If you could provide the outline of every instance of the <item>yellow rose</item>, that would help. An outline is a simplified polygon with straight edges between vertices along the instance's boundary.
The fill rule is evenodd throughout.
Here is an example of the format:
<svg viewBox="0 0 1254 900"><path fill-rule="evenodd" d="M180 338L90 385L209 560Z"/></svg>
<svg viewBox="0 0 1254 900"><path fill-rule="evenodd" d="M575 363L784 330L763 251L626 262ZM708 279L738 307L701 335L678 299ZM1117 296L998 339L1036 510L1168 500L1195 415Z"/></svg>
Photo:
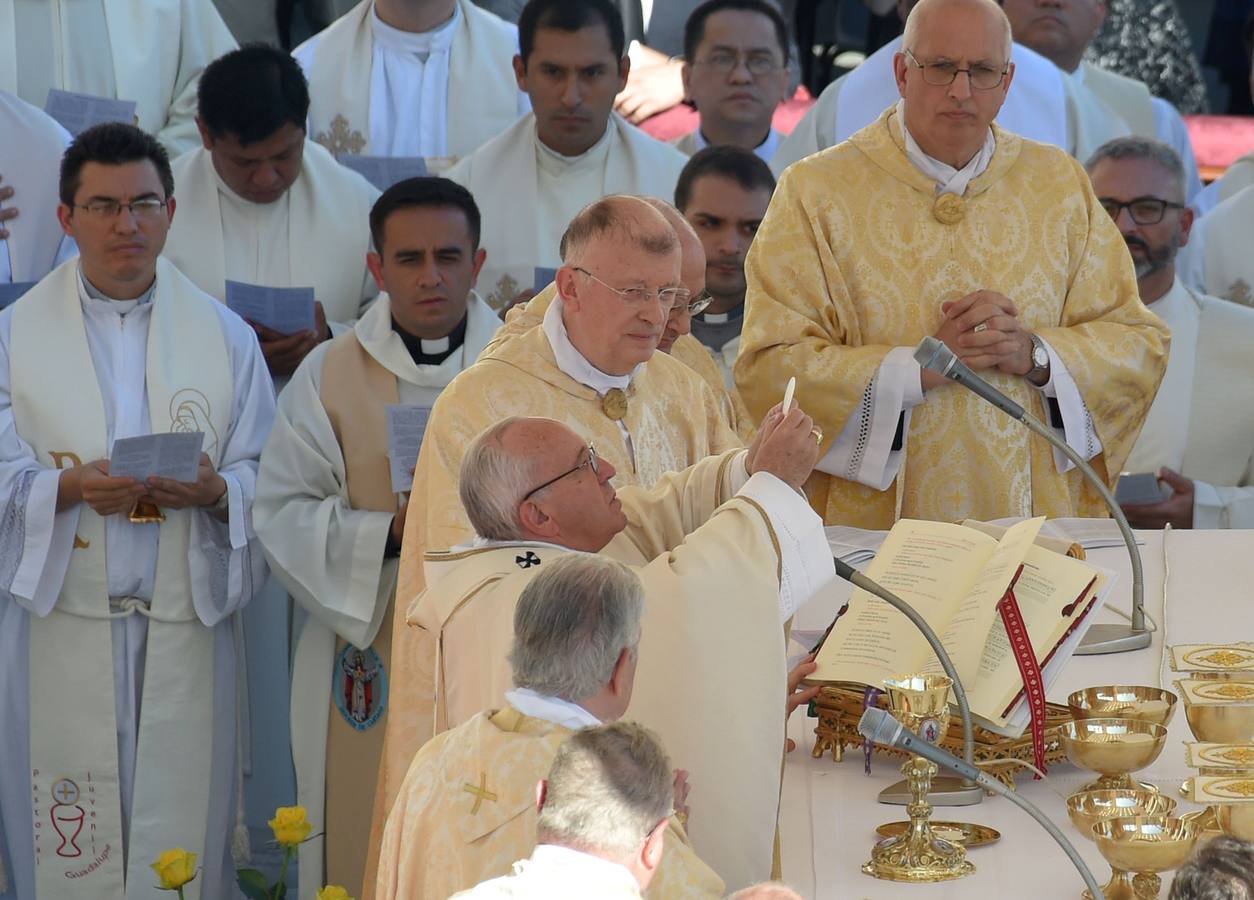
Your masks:
<svg viewBox="0 0 1254 900"><path fill-rule="evenodd" d="M176 890L191 881L196 875L197 854L188 852L180 847L163 851L155 862L150 866L160 879L160 888L167 890Z"/></svg>
<svg viewBox="0 0 1254 900"><path fill-rule="evenodd" d="M348 893L346 889L339 885L334 885L328 884L318 891L316 896L316 900L355 900Z"/></svg>
<svg viewBox="0 0 1254 900"><path fill-rule="evenodd" d="M301 806L276 808L275 817L268 822L278 843L285 847L295 847L307 839L312 830L312 825L308 822L305 808Z"/></svg>

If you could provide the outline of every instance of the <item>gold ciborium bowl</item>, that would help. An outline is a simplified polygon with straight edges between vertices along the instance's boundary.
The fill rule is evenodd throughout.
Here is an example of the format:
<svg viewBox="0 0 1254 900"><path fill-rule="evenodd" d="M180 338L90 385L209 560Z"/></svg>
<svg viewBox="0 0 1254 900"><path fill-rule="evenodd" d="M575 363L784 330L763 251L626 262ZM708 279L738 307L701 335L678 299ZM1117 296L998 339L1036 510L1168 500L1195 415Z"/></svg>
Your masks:
<svg viewBox="0 0 1254 900"><path fill-rule="evenodd" d="M1106 900L1151 900L1159 895L1162 883L1158 873L1178 868L1191 854L1198 835L1195 821L1166 816L1135 816L1103 820L1095 824L1092 829L1097 848L1114 870L1114 877L1104 890ZM1128 873L1135 873L1131 880Z"/></svg>
<svg viewBox="0 0 1254 900"><path fill-rule="evenodd" d="M1177 704L1177 696L1170 691L1154 687L1111 685L1086 688L1072 693L1067 701L1073 719L1108 718L1119 718L1150 722L1165 726L1169 724Z"/></svg>
<svg viewBox="0 0 1254 900"><path fill-rule="evenodd" d="M1247 841L1254 841L1254 803L1233 803L1229 804L1219 804L1213 807L1220 829L1226 834Z"/></svg>
<svg viewBox="0 0 1254 900"><path fill-rule="evenodd" d="M1119 718L1088 718L1064 723L1060 733L1061 741L1068 759L1077 766L1099 773L1101 777L1096 781L1084 786L1080 791L1124 789L1136 789L1140 786L1132 780L1130 773L1138 771L1152 764L1162 752L1167 734L1166 727L1155 723Z"/></svg>
<svg viewBox="0 0 1254 900"><path fill-rule="evenodd" d="M1132 789L1080 791L1072 795L1067 802L1067 811L1072 822L1082 835L1093 840L1092 825L1107 819L1149 815L1169 815L1174 812L1177 804L1174 799L1163 794L1138 788Z"/></svg>
<svg viewBox="0 0 1254 900"><path fill-rule="evenodd" d="M1190 703L1187 694L1185 700L1185 713L1190 729L1199 741L1219 743L1241 743L1254 742L1254 681L1247 675L1244 680L1230 679L1205 679L1210 683L1196 687L1196 693L1204 699L1215 701L1210 703Z"/></svg>

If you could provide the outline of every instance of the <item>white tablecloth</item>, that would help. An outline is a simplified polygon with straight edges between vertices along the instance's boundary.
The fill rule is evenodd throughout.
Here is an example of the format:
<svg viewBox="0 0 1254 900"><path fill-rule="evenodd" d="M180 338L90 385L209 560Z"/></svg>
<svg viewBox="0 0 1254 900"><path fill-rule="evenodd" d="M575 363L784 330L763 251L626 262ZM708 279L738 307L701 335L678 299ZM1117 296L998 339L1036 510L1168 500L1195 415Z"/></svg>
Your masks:
<svg viewBox="0 0 1254 900"><path fill-rule="evenodd" d="M999 843L969 852L978 872L966 878L942 884L914 885L881 881L861 873L861 865L869 859L877 825L906 818L904 807L877 804L877 792L898 779L900 762L876 758L870 777L863 774L862 755L855 748L841 763L810 757L815 721L798 709L788 729L800 746L786 760L780 822L784 879L805 897L838 900L925 900L1015 897L1019 899L1078 897L1084 884L1063 851L1033 819L1002 797L987 798L977 806L937 810L936 818L982 823L1002 832ZM1164 533L1141 531L1146 609L1159 626L1150 648L1121 654L1072 658L1050 695L1050 701L1064 703L1069 692L1085 687L1112 683L1156 685L1171 689L1174 677L1164 657L1164 644L1254 640L1254 603L1249 602L1254 580L1254 531L1172 531L1166 537L1168 608L1164 611ZM1089 864L1100 884L1109 878L1109 869L1092 842L1082 838L1066 817L1064 797L1095 776L1065 763L1052 766L1047 782L1034 781L1027 771L1017 781L1020 792L1059 824ZM1181 703L1170 725L1168 742L1157 763L1137 776L1179 799L1178 786L1192 772L1184 766L1183 741L1192 740ZM1131 569L1125 548L1089 550L1089 559L1121 574L1108 605L1128 610L1131 602ZM794 628L825 628L841 599L835 595L817 598L799 613ZM1123 621L1107 608L1097 621ZM699 806L693 804L694 827L699 828ZM1197 808L1180 798L1180 812ZM1171 877L1164 875L1164 897Z"/></svg>

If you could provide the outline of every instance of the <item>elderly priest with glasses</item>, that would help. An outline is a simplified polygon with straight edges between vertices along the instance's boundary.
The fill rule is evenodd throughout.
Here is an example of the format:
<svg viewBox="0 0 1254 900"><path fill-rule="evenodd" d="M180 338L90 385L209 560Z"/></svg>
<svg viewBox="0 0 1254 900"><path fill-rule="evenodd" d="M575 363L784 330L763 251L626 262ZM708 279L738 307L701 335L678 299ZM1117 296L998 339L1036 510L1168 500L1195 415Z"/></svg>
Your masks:
<svg viewBox="0 0 1254 900"><path fill-rule="evenodd" d="M1098 202L1081 165L1057 148L1027 140L991 124L1014 82L1009 22L994 0L922 0L910 13L894 68L901 100L848 141L792 165L783 176L747 259L747 301L735 379L750 413L760 415L775 402L790 376L797 376L797 396L827 435L809 495L827 522L886 529L899 517L947 520L1017 515L1105 516L1102 500L1063 456L969 391L919 367L913 349L927 335L942 341L971 369L1055 429L1112 484L1136 439L1165 369L1167 328L1139 300L1135 273L1119 233Z"/></svg>

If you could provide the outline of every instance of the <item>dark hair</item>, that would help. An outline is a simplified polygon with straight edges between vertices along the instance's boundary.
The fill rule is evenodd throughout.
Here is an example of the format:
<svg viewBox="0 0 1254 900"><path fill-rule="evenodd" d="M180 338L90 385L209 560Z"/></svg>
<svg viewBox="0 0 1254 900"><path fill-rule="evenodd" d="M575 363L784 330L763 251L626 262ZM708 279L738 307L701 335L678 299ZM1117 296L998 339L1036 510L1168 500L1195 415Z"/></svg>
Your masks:
<svg viewBox="0 0 1254 900"><path fill-rule="evenodd" d="M685 60L690 63L694 61L697 49L704 37L705 25L710 16L719 12L731 10L758 13L768 18L774 26L784 63L788 64L790 44L787 25L779 8L768 0L706 0L689 15L684 28L683 51Z"/></svg>
<svg viewBox="0 0 1254 900"><path fill-rule="evenodd" d="M1246 900L1254 895L1254 844L1225 835L1215 838L1204 845L1177 871L1169 892L1169 900Z"/></svg>
<svg viewBox="0 0 1254 900"><path fill-rule="evenodd" d="M167 151L155 138L134 125L123 123L102 123L81 132L68 147L61 162L59 185L60 201L68 206L73 206L74 198L81 183L81 173L85 164L92 162L114 166L147 160L155 166L167 200L174 195L174 181Z"/></svg>
<svg viewBox="0 0 1254 900"><path fill-rule="evenodd" d="M625 35L621 12L608 0L529 0L521 13L518 21L520 56L525 67L534 48L536 31L545 28L573 32L602 23L606 29L616 59L623 58L625 47Z"/></svg>
<svg viewBox="0 0 1254 900"><path fill-rule="evenodd" d="M388 188L375 202L370 212L369 222L372 239L376 252L382 253L386 220L396 211L411 208L452 208L460 210L465 215L472 242L472 248L477 250L479 246L481 227L480 211L471 193L464 187L446 178L430 176L423 176L400 181Z"/></svg>
<svg viewBox="0 0 1254 900"><path fill-rule="evenodd" d="M702 176L715 175L724 177L736 183L746 191L762 189L773 193L777 182L768 165L752 151L739 147L727 145L708 146L694 154L682 170L677 181L674 195L676 207L684 213L690 201L693 183Z"/></svg>
<svg viewBox="0 0 1254 900"><path fill-rule="evenodd" d="M210 134L217 139L231 134L245 146L264 140L289 123L305 130L310 101L307 82L298 62L289 54L275 47L261 43L251 43L218 57L203 70L198 87L198 115Z"/></svg>

